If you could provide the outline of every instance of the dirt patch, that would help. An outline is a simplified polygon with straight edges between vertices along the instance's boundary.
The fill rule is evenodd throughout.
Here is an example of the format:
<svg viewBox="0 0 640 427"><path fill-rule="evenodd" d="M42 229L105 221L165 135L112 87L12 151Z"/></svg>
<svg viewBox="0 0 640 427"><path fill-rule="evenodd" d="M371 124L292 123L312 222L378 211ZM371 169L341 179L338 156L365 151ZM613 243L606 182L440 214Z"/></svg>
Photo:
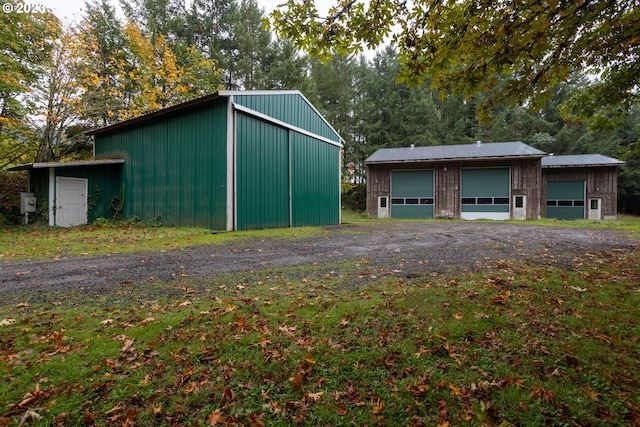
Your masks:
<svg viewBox="0 0 640 427"><path fill-rule="evenodd" d="M614 230L561 227L547 227L495 222L391 222L362 225L344 225L326 228L324 237L301 239L275 239L248 241L244 239L234 244L200 246L165 252L152 252L94 257L72 257L55 260L8 262L0 263L0 303L49 300L47 295L69 291L77 291L98 294L110 293L124 285L180 280L185 278L212 279L231 272L244 272L251 276L259 276L262 271L297 265L315 265L317 274L327 274L336 263L347 260L365 260L367 269L380 273L391 272L396 275L412 277L428 274L456 271L480 271L500 261L516 260L532 265L549 265L562 269L570 269L576 258L588 253L616 250L630 250L637 247L640 242ZM361 274L358 280L348 282L357 285L365 283L367 274Z"/></svg>

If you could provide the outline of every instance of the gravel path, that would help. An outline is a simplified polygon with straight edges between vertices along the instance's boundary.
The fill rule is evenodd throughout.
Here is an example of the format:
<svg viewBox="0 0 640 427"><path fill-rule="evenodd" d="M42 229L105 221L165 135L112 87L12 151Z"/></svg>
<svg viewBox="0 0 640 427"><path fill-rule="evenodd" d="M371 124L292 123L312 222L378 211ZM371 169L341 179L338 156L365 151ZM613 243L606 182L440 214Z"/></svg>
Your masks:
<svg viewBox="0 0 640 427"><path fill-rule="evenodd" d="M252 275L260 274L260 270L297 265L317 264L319 271L329 270L337 261L367 258L367 268L390 271L410 276L455 270L475 271L501 260L521 260L533 265L552 265L562 269L570 268L576 257L589 253L614 250L629 250L637 247L640 242L614 230L559 227L547 227L495 222L391 222L362 225L346 225L327 227L324 237L288 240L281 239L246 241L234 244L200 246L165 252L150 252L122 255L71 257L54 260L8 262L0 263L0 303L37 299L45 294L75 290L101 294L112 291L122 285L177 280L184 277L210 279L231 272L245 272Z"/></svg>

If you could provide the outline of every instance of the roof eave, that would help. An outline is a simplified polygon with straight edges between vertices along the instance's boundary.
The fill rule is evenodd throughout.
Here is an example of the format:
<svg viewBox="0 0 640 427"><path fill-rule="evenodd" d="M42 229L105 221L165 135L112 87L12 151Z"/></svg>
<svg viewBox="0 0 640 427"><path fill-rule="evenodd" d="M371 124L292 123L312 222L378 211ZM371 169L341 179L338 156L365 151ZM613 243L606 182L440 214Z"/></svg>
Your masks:
<svg viewBox="0 0 640 427"><path fill-rule="evenodd" d="M573 168L596 167L616 167L621 166L626 164L626 162L620 162L618 163L613 163L591 164L579 164L557 165L543 165L542 168L545 169L558 169Z"/></svg>
<svg viewBox="0 0 640 427"><path fill-rule="evenodd" d="M79 167L96 166L120 164L124 164L124 159L104 159L100 160L73 161L65 162L37 162L18 165L7 169L9 171L24 171L36 169L56 168L67 167Z"/></svg>
<svg viewBox="0 0 640 427"><path fill-rule="evenodd" d="M111 125L86 132L86 135L91 136L106 133L130 126L137 123L143 122L147 120L169 114L198 105L209 102L216 99L228 96L229 95L228 91L219 91L212 94L179 104L169 107L168 107L149 113L124 121Z"/></svg>
<svg viewBox="0 0 640 427"><path fill-rule="evenodd" d="M436 159L413 159L395 160L365 161L365 164L384 164L407 163L435 163L444 162L477 161L504 160L514 160L537 159L543 158L546 155L543 154L539 155L532 155L510 156L473 157L442 158Z"/></svg>

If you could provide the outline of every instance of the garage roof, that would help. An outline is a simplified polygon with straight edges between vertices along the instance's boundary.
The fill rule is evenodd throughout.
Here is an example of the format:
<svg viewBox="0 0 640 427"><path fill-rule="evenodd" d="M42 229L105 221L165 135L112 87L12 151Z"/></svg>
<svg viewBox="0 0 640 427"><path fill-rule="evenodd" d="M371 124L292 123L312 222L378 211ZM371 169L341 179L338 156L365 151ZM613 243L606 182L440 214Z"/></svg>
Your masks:
<svg viewBox="0 0 640 427"><path fill-rule="evenodd" d="M625 164L625 162L599 154L585 154L583 155L559 155L561 156L550 155L542 158L542 167L545 168L580 167L589 166L616 166Z"/></svg>
<svg viewBox="0 0 640 427"><path fill-rule="evenodd" d="M49 162L33 163L21 164L7 169L10 171L19 171L36 169L49 168L74 167L80 166L85 167L106 165L123 164L125 159L101 159L99 160L71 161L63 162Z"/></svg>
<svg viewBox="0 0 640 427"><path fill-rule="evenodd" d="M394 148L379 149L365 161L367 163L383 163L404 162L450 160L491 159L498 158L543 157L545 153L526 144L518 142L483 143L479 142L472 144L429 146Z"/></svg>

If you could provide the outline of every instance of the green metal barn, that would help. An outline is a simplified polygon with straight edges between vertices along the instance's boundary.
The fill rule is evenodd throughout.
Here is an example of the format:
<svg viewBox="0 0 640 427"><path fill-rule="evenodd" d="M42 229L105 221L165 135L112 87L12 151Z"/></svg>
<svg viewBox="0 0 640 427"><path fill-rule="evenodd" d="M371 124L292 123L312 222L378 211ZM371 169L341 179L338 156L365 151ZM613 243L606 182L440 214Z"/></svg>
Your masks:
<svg viewBox="0 0 640 427"><path fill-rule="evenodd" d="M218 230L236 230L315 225L340 224L340 166L342 138L299 91L221 91L208 96L90 132L94 139L95 160L75 163L71 168L62 163L20 165L16 170L30 170L31 186L39 204L47 203L50 225L77 225L78 217L91 222L100 216L111 217L116 210L124 219L136 217L144 221L180 226L200 226ZM75 222L68 223L63 220L66 207L60 203L74 197Z"/></svg>

